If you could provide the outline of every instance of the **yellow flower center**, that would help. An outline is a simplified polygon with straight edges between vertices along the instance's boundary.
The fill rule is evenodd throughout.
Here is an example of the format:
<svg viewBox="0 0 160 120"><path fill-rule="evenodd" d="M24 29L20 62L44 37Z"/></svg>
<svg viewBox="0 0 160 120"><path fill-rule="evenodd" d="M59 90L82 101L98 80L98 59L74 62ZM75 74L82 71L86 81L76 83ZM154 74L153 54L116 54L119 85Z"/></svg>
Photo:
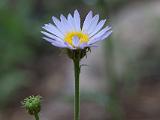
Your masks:
<svg viewBox="0 0 160 120"><path fill-rule="evenodd" d="M79 45L83 43L87 43L89 40L89 36L88 35L81 32L70 32L66 34L64 40L66 42L72 46L75 47L73 44L73 37L78 37L79 39Z"/></svg>

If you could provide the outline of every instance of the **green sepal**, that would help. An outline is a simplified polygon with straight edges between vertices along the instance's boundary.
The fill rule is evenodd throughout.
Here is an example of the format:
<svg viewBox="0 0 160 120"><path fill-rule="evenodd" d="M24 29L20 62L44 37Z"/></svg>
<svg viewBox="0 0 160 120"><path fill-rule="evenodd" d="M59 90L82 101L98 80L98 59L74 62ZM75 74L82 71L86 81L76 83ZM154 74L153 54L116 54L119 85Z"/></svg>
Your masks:
<svg viewBox="0 0 160 120"><path fill-rule="evenodd" d="M87 52L91 52L91 49L88 47L87 47L83 49L77 49L73 50L71 49L67 49L67 53L68 57L72 59L73 60L80 60L86 56L87 58Z"/></svg>

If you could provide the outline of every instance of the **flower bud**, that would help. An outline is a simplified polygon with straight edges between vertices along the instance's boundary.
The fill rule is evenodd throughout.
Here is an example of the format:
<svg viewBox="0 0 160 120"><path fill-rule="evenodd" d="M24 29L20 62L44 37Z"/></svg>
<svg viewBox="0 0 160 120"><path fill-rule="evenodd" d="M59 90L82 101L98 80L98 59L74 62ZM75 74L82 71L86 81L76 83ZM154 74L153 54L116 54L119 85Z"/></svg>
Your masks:
<svg viewBox="0 0 160 120"><path fill-rule="evenodd" d="M39 113L41 109L41 98L43 97L36 95L38 96L30 96L24 99L24 102L23 100L22 104L30 115L34 115Z"/></svg>

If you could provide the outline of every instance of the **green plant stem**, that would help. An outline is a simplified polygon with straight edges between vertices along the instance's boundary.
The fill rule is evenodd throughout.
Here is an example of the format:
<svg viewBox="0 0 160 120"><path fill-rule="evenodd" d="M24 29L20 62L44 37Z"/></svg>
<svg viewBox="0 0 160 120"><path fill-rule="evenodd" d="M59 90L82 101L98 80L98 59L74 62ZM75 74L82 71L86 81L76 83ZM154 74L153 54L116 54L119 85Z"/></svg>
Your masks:
<svg viewBox="0 0 160 120"><path fill-rule="evenodd" d="M35 120L39 120L39 116L37 112L34 116L35 118Z"/></svg>
<svg viewBox="0 0 160 120"><path fill-rule="evenodd" d="M80 120L80 96L79 83L80 69L80 60L79 59L75 59L73 60L74 64L74 68L75 80L75 89L74 104L74 120Z"/></svg>

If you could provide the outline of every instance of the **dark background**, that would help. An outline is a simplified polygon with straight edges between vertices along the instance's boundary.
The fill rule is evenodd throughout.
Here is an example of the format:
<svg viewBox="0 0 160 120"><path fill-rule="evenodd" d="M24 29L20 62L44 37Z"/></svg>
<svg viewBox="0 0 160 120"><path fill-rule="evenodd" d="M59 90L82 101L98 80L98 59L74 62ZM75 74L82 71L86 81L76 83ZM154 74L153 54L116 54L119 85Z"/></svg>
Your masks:
<svg viewBox="0 0 160 120"><path fill-rule="evenodd" d="M96 14L100 14L101 19L108 18L108 22L113 28L113 34L109 39L100 43L98 48L92 48L92 52L81 63L89 65L82 68L81 79L81 120L160 120L160 49L159 51L160 44L159 34L160 32L160 0L73 0L0 0L0 120L31 120L32 116L28 115L22 107L20 103L26 96L33 95L40 95L43 97L42 102L41 120L73 120L73 103L74 85L73 66L71 61L61 49L53 47L47 42L43 40L41 32L43 24L50 22L53 15L57 17L61 14L67 15L69 13L73 13L76 8L80 13L83 20L85 16L91 9Z"/></svg>

